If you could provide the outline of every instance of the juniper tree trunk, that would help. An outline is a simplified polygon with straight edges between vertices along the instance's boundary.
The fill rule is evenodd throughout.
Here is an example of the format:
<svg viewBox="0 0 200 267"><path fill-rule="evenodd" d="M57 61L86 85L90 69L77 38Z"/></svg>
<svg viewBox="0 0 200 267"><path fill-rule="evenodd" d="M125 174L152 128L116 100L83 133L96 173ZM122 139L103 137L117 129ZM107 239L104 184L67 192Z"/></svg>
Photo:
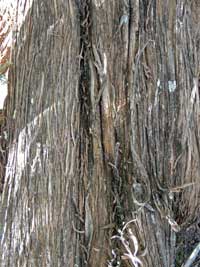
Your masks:
<svg viewBox="0 0 200 267"><path fill-rule="evenodd" d="M2 212L1 217L1 247L0 258L1 266L66 266L73 267L92 266L149 266L164 267L181 266L199 239L199 174L200 170L199 125L199 21L200 7L197 1L167 1L126 0L122 1L110 0L34 0L19 31L14 33L9 81L9 92L6 109L7 113L8 151L4 188L1 197ZM125 255L127 245L130 249L131 258ZM196 238L192 247L189 237ZM128 243L123 243L123 237L127 239Z"/></svg>

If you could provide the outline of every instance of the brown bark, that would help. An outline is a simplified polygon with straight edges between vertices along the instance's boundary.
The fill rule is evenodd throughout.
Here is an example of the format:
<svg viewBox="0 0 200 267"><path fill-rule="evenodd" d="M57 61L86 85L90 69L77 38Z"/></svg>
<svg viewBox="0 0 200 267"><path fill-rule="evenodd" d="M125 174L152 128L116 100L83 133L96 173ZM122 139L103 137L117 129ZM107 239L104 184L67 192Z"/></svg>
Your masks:
<svg viewBox="0 0 200 267"><path fill-rule="evenodd" d="M2 212L1 218L2 234L0 258L1 266L108 266L108 260L111 267L118 261L124 266L134 266L133 261L124 254L126 249L121 238L111 239L128 221L133 220L126 228L124 236L128 239L134 260L140 260L144 266L181 266L188 255L180 256L184 249L180 244L184 237L187 242L187 229L198 226L199 200L199 80L199 46L198 15L200 11L198 2L165 0L151 1L141 1L91 0L81 1L35 0L22 26L12 49L12 68L9 75L8 118L9 138L10 142L4 188L1 198ZM131 232L134 236L135 243L131 241ZM138 242L138 252L134 252ZM192 235L198 234L196 229Z"/></svg>

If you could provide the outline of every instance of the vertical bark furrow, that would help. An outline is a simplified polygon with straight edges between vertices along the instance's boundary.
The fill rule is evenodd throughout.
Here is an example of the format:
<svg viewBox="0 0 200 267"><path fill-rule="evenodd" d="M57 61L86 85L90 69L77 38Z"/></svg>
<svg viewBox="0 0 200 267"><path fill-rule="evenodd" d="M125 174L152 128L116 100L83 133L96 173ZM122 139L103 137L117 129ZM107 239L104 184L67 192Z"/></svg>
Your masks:
<svg viewBox="0 0 200 267"><path fill-rule="evenodd" d="M132 266L134 261L149 267L180 266L185 259L181 254L180 247L184 250L183 243L189 239L186 229L191 232L196 242L200 241L197 230L192 229L199 223L199 165L200 161L199 128L199 6L198 1L167 1L126 0L122 1L106 0L70 0L66 1L50 0L35 0L16 36L12 51L12 68L9 74L8 116L9 140L10 144L3 193L1 197L2 212L0 230L1 237L0 266L110 266ZM125 256L127 246L130 246L132 257Z"/></svg>

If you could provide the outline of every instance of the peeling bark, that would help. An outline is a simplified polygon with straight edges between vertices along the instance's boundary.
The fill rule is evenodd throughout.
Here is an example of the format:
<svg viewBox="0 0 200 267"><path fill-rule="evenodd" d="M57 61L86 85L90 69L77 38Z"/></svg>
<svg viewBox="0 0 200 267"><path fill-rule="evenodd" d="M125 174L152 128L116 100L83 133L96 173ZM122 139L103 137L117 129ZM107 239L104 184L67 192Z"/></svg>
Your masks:
<svg viewBox="0 0 200 267"><path fill-rule="evenodd" d="M0 218L2 235L0 257L1 266L116 266L118 260L124 266L145 266L168 267L179 266L186 261L186 256L180 256L179 249L184 235L191 226L197 227L199 220L199 126L199 46L198 15L200 11L198 1L153 1L141 1L87 0L81 1L35 0L23 23L12 47L12 67L9 74L9 93L7 101L7 120L9 149L3 191L1 198L2 213ZM132 254L125 255L128 250L128 245Z"/></svg>

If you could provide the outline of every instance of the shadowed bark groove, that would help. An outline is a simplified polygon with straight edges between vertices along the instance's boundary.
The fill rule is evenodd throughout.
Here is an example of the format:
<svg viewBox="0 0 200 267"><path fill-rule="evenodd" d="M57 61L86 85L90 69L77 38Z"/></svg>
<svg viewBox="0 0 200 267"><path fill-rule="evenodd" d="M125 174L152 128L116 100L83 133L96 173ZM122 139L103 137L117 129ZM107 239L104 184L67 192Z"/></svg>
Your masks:
<svg viewBox="0 0 200 267"><path fill-rule="evenodd" d="M9 146L3 193L1 197L1 241L0 260L1 266L65 266L73 267L90 266L142 266L170 267L183 265L196 243L200 242L199 231L199 169L200 163L199 126L199 21L200 7L197 1L167 1L126 0L122 1L106 0L70 0L66 1L50 0L34 0L25 20L13 41L11 62L12 67L9 73L9 93L7 101L7 121ZM125 255L128 245L131 249L132 257ZM189 232L191 237L195 238L195 244L190 245ZM189 248L186 254L186 243Z"/></svg>

